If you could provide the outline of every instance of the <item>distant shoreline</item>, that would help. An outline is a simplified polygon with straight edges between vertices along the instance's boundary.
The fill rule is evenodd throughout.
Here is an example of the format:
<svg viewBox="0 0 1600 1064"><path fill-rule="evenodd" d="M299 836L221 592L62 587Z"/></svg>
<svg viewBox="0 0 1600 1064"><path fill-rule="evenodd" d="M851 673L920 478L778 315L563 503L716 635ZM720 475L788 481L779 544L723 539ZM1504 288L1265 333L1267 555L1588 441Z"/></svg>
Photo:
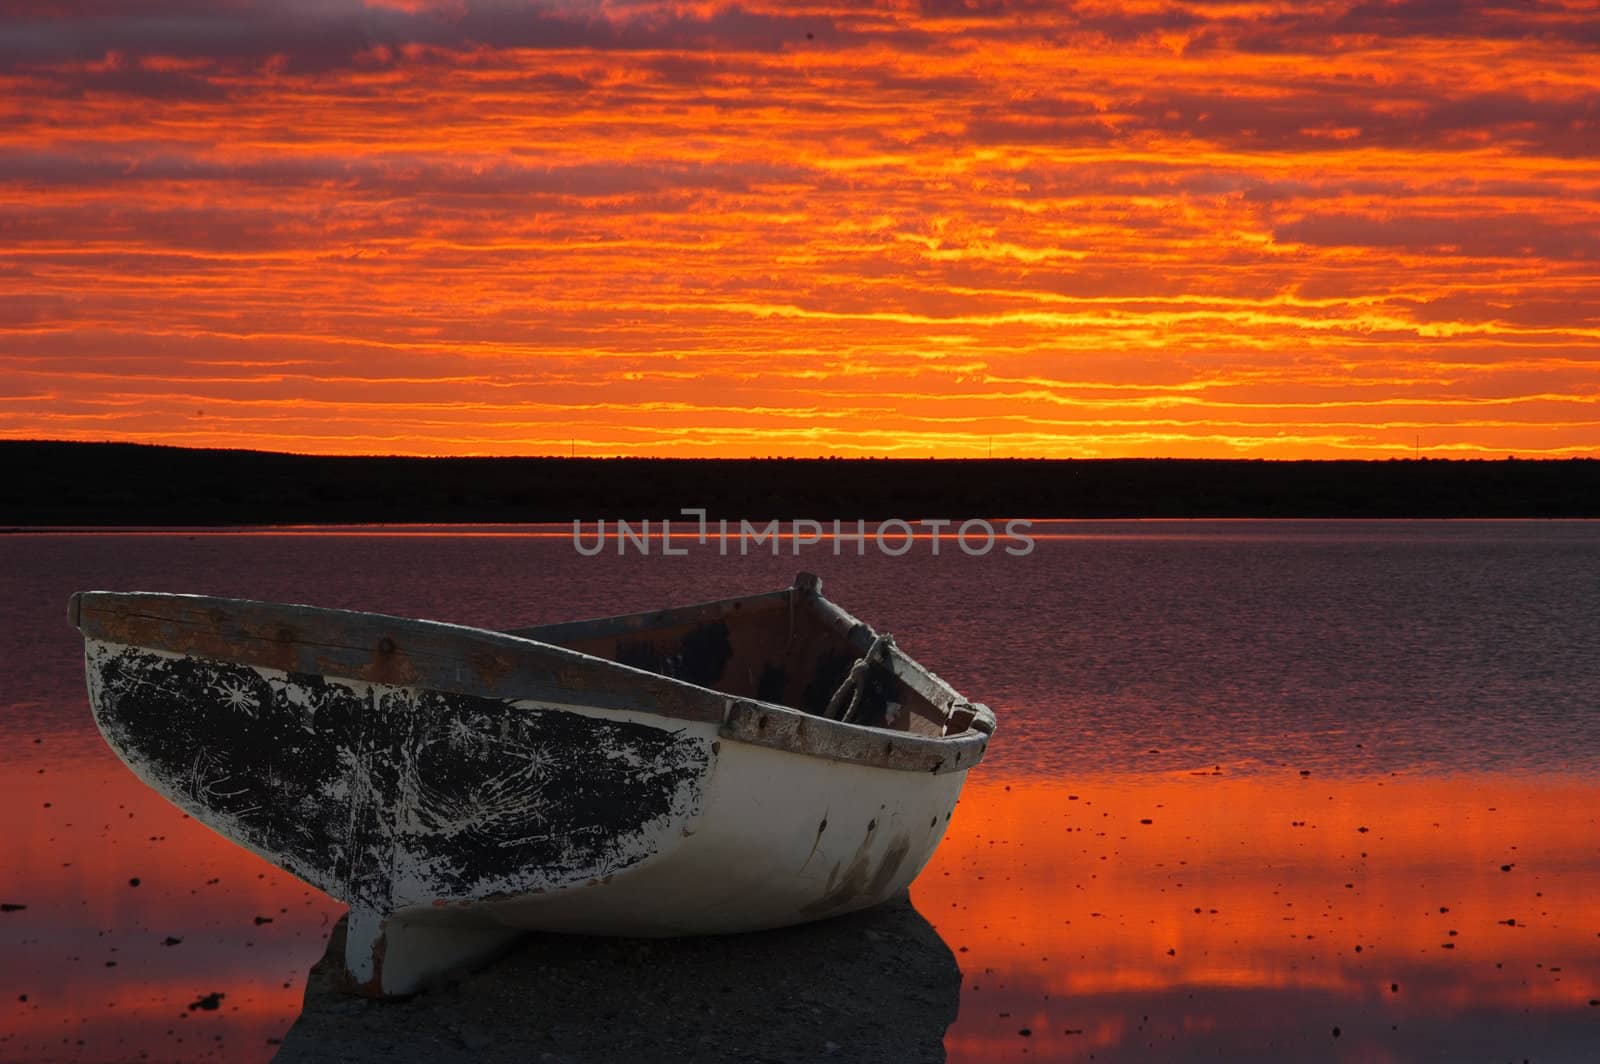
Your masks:
<svg viewBox="0 0 1600 1064"><path fill-rule="evenodd" d="M1335 518L1600 518L1600 459L1380 460L1275 461L1243 459L754 459L341 457L53 441L0 441L0 464L12 474L0 482L0 529L193 528L304 525L510 524L674 517L685 507L703 507L711 519L909 520L1023 515L1039 519Z"/></svg>

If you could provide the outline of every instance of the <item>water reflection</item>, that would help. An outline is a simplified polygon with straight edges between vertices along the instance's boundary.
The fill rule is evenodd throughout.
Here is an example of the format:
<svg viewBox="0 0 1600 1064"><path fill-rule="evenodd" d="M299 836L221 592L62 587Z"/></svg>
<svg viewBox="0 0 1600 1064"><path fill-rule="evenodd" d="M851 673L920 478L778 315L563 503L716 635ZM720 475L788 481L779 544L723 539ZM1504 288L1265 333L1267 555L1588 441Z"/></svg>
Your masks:
<svg viewBox="0 0 1600 1064"><path fill-rule="evenodd" d="M108 751L75 759L55 758L43 746L30 756L12 756L0 781L0 800L10 812L0 902L17 907L0 918L0 1061L263 1060L298 1008L305 967L315 958L341 906L194 823L136 780ZM214 1008L189 1007L212 993L222 993Z"/></svg>
<svg viewBox="0 0 1600 1064"><path fill-rule="evenodd" d="M1600 1052L1600 902L1591 893L1600 864L1600 747L1593 735L1593 691L1600 688L1599 523L1262 523L1095 526L1084 537L1046 538L1026 565L991 559L827 558L828 587L959 686L1001 710L1001 736L912 897L961 965L960 1013L944 1040L952 1060L1597 1060ZM300 1013L307 973L343 908L194 824L138 783L97 738L84 699L81 638L63 619L66 596L81 587L140 587L304 601L485 624L548 622L663 603L785 585L794 575L793 557L574 559L561 538L417 536L384 538L379 566L367 536L0 536L0 791L8 843L0 891L0 933L0 1061L269 1060ZM853 988L865 1002L896 982L893 969Z"/></svg>
<svg viewBox="0 0 1600 1064"><path fill-rule="evenodd" d="M463 991L419 1005L444 1053L490 1047L602 1060L640 1030L632 1015L677 1016L699 1060L758 1050L777 1060L809 1056L763 1042L766 1020L799 1021L843 1048L945 1046L952 1061L1088 1059L1590 1060L1600 1037L1600 908L1592 887L1600 859L1600 784L1586 778L1483 773L1434 777L1233 777L1223 774L1088 778L1071 786L1025 776L972 779L944 844L911 891L917 907L770 935L655 946L550 938L514 957L510 979L485 974ZM341 911L337 905L182 817L107 756L64 763L41 755L17 760L0 796L16 811L1 901L28 907L1 915L0 1060L268 1060L278 1048L362 1043L375 1051L399 1021L312 989L308 1014L297 1022L309 969ZM217 1008L190 1007L218 992Z"/></svg>
<svg viewBox="0 0 1600 1064"><path fill-rule="evenodd" d="M1600 787L1591 781L1483 774L1457 777L1321 780L1292 773L1288 779L1204 777L1107 778L1065 788L1041 779L974 783L963 797L953 833L912 891L957 954L965 975L961 1017L947 1039L951 1060L1095 1059L1103 1060L1326 1059L1366 1060L1591 1059L1600 1036L1600 904L1591 887L1600 856Z"/></svg>
<svg viewBox="0 0 1600 1064"><path fill-rule="evenodd" d="M744 935L670 940L604 939L542 934L528 936L506 957L458 985L398 1002L368 1002L339 994L332 979L342 957L342 924L310 978L303 1013L284 1039L277 1064L391 1059L395 1048L425 1045L431 1064L530 1060L747 1062L752 1061L944 1061L944 1033L957 1014L961 977L950 950L904 896L872 910L802 927Z"/></svg>

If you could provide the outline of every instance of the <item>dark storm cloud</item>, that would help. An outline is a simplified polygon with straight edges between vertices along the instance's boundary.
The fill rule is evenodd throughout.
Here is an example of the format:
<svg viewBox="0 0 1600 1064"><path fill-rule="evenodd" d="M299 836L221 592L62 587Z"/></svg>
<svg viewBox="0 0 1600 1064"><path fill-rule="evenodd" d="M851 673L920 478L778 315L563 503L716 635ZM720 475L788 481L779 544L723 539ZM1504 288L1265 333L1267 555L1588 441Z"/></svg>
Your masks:
<svg viewBox="0 0 1600 1064"><path fill-rule="evenodd" d="M362 53L381 46L396 49L417 45L449 49L490 48L581 48L622 51L652 49L778 51L808 38L838 38L839 32L828 19L767 14L730 7L704 17L653 12L614 22L589 5L556 8L527 4L471 2L455 10L412 12L363 6L350 0L334 0L324 4L238 3L219 7L184 3L11 4L0 27L0 67L25 68L98 60L107 54L211 59L224 64L258 62L279 56L292 71L315 72L343 67Z"/></svg>
<svg viewBox="0 0 1600 1064"><path fill-rule="evenodd" d="M1575 157L1594 153L1600 146L1600 103L1593 96L1541 99L1510 91L1468 93L1454 98L1428 99L1369 84L1326 84L1287 91L1267 99L1229 96L1225 87L1205 92L1178 90L1118 99L1050 98L989 104L976 109L966 131L975 142L986 144L1036 144L1129 141L1143 135L1190 136L1215 144L1244 149L1312 151L1373 147L1474 147L1488 140L1501 147L1517 147L1547 155Z"/></svg>
<svg viewBox="0 0 1600 1064"><path fill-rule="evenodd" d="M191 0L88 0L74 3L16 0L0 5L0 70L28 70L99 62L107 55L207 60L229 69L274 61L290 72L317 73L341 69L384 48L390 60L424 61L429 48L451 53L481 49L589 49L602 52L673 51L708 56L838 48L877 42L911 54L951 44L968 47L1027 38L1046 46L1097 38L1120 43L1179 34L1190 53L1238 50L1320 54L1341 51L1352 39L1469 38L1600 43L1600 18L1583 17L1581 8L1550 2L1499 4L1468 0L1415 0L1241 14L1235 6L1190 0L1150 10L1122 11L1106 6L1007 0L924 0L919 10L893 15L879 4L841 3L824 13L753 10L736 4L699 14L646 4L602 9L598 3L529 3L518 0L465 0L455 5L409 11L346 0L208 3ZM105 87L154 96L199 90L194 77L106 80Z"/></svg>
<svg viewBox="0 0 1600 1064"><path fill-rule="evenodd" d="M749 192L769 184L801 182L816 188L816 175L810 170L780 162L727 164L681 162L637 163L598 161L555 166L492 160L393 155L352 159L310 156L229 161L176 154L79 153L60 150L0 149L0 182L57 187L92 186L122 183L224 182L244 187L336 185L349 190L385 195L408 194L510 195L544 193L592 198L680 191Z"/></svg>
<svg viewBox="0 0 1600 1064"><path fill-rule="evenodd" d="M1277 226L1274 235L1280 242L1389 249L1477 257L1565 260L1591 260L1600 257L1600 232L1590 225L1564 224L1549 218L1511 213L1477 216L1462 213L1447 217L1324 213Z"/></svg>

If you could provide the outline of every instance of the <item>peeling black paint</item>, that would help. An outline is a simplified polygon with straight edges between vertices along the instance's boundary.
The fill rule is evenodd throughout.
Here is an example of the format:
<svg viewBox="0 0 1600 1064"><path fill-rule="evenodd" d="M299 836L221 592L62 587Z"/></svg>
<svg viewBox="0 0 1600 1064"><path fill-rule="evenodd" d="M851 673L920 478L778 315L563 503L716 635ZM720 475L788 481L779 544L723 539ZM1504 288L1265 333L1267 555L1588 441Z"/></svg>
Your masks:
<svg viewBox="0 0 1600 1064"><path fill-rule="evenodd" d="M704 687L716 688L733 653L730 631L725 620L697 626L682 637L675 650L668 651L658 644L647 640L618 642L616 659L619 663Z"/></svg>
<svg viewBox="0 0 1600 1064"><path fill-rule="evenodd" d="M205 811L235 822L246 843L281 856L283 866L331 892L350 881L352 872L352 803L337 790L349 786L350 754L362 746L361 726L369 714L369 699L348 687L313 676L291 675L288 684L275 688L254 670L127 649L103 660L99 667L99 722L110 744L147 775L173 792L187 809ZM291 701L291 690L304 697L304 707Z"/></svg>
<svg viewBox="0 0 1600 1064"><path fill-rule="evenodd" d="M429 863L445 893L466 897L522 868L536 873L508 884L511 890L608 876L640 860L640 831L653 820L670 816L680 790L686 786L698 797L699 781L709 762L706 744L674 732L635 723L600 720L575 713L554 711L530 712L490 700L425 691L418 694L411 708L411 725L397 759L416 791L412 816L401 822L397 843L404 862Z"/></svg>
<svg viewBox="0 0 1600 1064"><path fill-rule="evenodd" d="M757 699L782 705L788 686L788 672L780 666L768 664L763 670L758 682L756 695Z"/></svg>
<svg viewBox="0 0 1600 1064"><path fill-rule="evenodd" d="M725 620L696 627L686 635L681 644L682 671L677 678L702 686L713 687L720 680L733 653L729 628Z"/></svg>
<svg viewBox="0 0 1600 1064"><path fill-rule="evenodd" d="M813 715L823 715L834 693L847 677L856 657L850 653L828 648L820 653L810 680L801 693L800 708Z"/></svg>
<svg viewBox="0 0 1600 1064"><path fill-rule="evenodd" d="M904 695L897 695L899 685L891 668L883 662L875 660L870 663L863 681L860 703L853 721L866 726L884 727L887 720L889 701L904 701Z"/></svg>
<svg viewBox="0 0 1600 1064"><path fill-rule="evenodd" d="M650 855L652 822L698 810L701 779L709 764L709 743L676 731L556 710L527 710L505 701L393 687L354 685L299 673L269 680L253 668L124 648L96 659L99 724L115 749L186 809L232 838L273 856L283 867L342 899L384 912L391 904L398 872L438 898L539 889L611 874Z"/></svg>

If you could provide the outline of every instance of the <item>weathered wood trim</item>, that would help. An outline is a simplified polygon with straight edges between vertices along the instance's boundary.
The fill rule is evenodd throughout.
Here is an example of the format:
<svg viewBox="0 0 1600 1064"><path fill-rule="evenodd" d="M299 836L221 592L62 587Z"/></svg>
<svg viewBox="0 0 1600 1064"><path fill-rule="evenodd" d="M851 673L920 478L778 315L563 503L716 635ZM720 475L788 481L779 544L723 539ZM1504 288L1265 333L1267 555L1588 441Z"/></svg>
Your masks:
<svg viewBox="0 0 1600 1064"><path fill-rule="evenodd" d="M864 727L827 719L780 706L747 700L733 700L719 733L724 739L835 760L898 770L942 774L970 769L983 759L989 736L970 730L959 736L941 738Z"/></svg>
<svg viewBox="0 0 1600 1064"><path fill-rule="evenodd" d="M973 707L976 711L975 718L971 725L973 729L992 736L997 724L996 715L990 707L982 703L972 703Z"/></svg>
<svg viewBox="0 0 1600 1064"><path fill-rule="evenodd" d="M775 611L787 607L791 591L786 590L671 608L635 614L589 619L545 625L505 629L505 634L538 641L558 644L610 637L664 628L672 628L714 623L738 615Z"/></svg>
<svg viewBox="0 0 1600 1064"><path fill-rule="evenodd" d="M969 729L977 717L977 707L970 703L957 702L952 703L943 734L948 736L957 735Z"/></svg>
<svg viewBox="0 0 1600 1064"><path fill-rule="evenodd" d="M915 771L946 772L968 769L982 760L995 719L988 707L976 703L970 727L950 736L928 736L832 721L784 706L743 699L518 635L430 621L316 607L161 593L80 592L72 596L68 613L86 637L177 654L308 674L490 698L520 699L634 711L672 719L719 723L725 738L838 760ZM813 608L862 655L870 649L878 633L820 595L814 585L665 611L517 631L583 630L584 625L617 625L617 632L644 629L668 617L675 624L745 609ZM890 648L900 681L946 713L961 698L951 687L896 648Z"/></svg>
<svg viewBox="0 0 1600 1064"><path fill-rule="evenodd" d="M727 697L704 688L540 642L484 630L436 622L340 610L196 596L149 593L81 592L74 596L80 629L86 637L183 655L309 674L491 698L509 698L630 710L674 719L721 722Z"/></svg>

